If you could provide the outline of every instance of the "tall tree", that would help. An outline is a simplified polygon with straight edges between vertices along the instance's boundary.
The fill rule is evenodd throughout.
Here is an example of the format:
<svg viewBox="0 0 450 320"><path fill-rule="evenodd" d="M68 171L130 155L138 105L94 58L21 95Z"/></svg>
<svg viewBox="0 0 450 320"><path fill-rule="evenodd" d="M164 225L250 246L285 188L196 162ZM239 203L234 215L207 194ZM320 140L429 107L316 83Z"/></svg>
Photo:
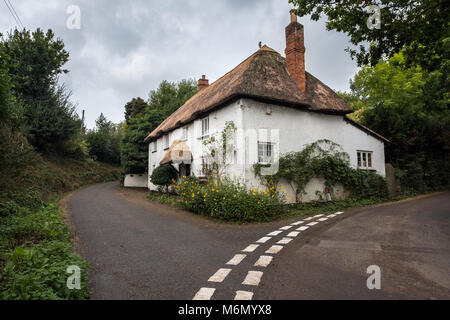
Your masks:
<svg viewBox="0 0 450 320"><path fill-rule="evenodd" d="M139 98L134 98L125 105L125 119L127 123L131 118L133 118L144 111L147 107L148 109L148 105L142 98L138 97Z"/></svg>
<svg viewBox="0 0 450 320"><path fill-rule="evenodd" d="M23 120L24 130L31 143L41 151L53 151L56 147L73 138L81 125L70 100L70 93L62 86L58 86L58 74L69 72L62 67L68 61L69 55L65 48L62 39L56 39L51 29L45 33L38 28L34 33L26 30L20 31L16 30L0 43L0 55L8 57L9 61L8 73L13 85L15 94L24 103Z"/></svg>
<svg viewBox="0 0 450 320"><path fill-rule="evenodd" d="M382 56L391 57L403 48L407 47L407 63L419 64L427 70L436 70L440 64L440 57L445 54L444 40L450 36L449 19L450 13L448 3L443 0L384 0L378 1L344 0L340 1L328 0L288 0L296 7L295 12L301 16L311 14L311 19L316 21L325 16L329 19L326 24L327 29L347 33L353 45L360 45L359 50L348 48L352 57L356 57L359 65L371 64L375 65ZM367 21L370 15L367 8L372 5L377 5L380 9L381 24L380 28L368 28ZM370 42L369 50L363 45Z"/></svg>

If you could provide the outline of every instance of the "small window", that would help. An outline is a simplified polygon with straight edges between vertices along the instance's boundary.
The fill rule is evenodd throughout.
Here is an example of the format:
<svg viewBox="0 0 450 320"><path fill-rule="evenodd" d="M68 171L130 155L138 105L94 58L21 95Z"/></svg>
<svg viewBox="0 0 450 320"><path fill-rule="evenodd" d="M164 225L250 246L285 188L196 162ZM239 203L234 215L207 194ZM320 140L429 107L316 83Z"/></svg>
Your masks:
<svg viewBox="0 0 450 320"><path fill-rule="evenodd" d="M363 169L371 169L373 168L372 163L372 152L370 151L357 151L357 164L358 168Z"/></svg>
<svg viewBox="0 0 450 320"><path fill-rule="evenodd" d="M152 152L156 152L157 150L157 141L153 141L151 145L151 148Z"/></svg>
<svg viewBox="0 0 450 320"><path fill-rule="evenodd" d="M169 147L169 135L167 135L163 137L163 141L164 149L168 149Z"/></svg>
<svg viewBox="0 0 450 320"><path fill-rule="evenodd" d="M207 137L209 134L209 117L208 117L201 120L201 124L202 128L201 135L202 138Z"/></svg>
<svg viewBox="0 0 450 320"><path fill-rule="evenodd" d="M188 127L183 127L182 130L182 135L181 139L183 140L187 140L188 138Z"/></svg>
<svg viewBox="0 0 450 320"><path fill-rule="evenodd" d="M273 158L273 144L269 142L258 142L258 162L261 163L268 163L272 162Z"/></svg>
<svg viewBox="0 0 450 320"><path fill-rule="evenodd" d="M211 162L209 157L202 156L204 157L200 158L202 159L202 168L201 170L202 174L207 175L209 175L211 173L212 167Z"/></svg>

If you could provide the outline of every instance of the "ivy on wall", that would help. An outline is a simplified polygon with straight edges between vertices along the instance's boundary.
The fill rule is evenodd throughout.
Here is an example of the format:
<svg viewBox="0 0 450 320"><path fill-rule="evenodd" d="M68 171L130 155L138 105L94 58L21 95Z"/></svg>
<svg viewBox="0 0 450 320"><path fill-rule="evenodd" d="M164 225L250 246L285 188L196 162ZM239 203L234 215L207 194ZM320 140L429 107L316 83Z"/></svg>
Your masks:
<svg viewBox="0 0 450 320"><path fill-rule="evenodd" d="M255 176L259 177L270 187L276 186L281 179L285 179L296 193L296 201L299 202L301 194L305 194L305 187L310 180L315 177L325 179L325 187L332 193L333 188L336 184L340 183L350 192L352 196L359 199L366 198L388 198L388 192L386 180L375 172L371 171L351 168L349 160L349 155L343 151L340 145L326 139L322 139L308 145L302 150L298 152L292 152L282 155L279 160L279 169L276 174L265 176L261 175L261 168L265 165L257 164L254 165Z"/></svg>

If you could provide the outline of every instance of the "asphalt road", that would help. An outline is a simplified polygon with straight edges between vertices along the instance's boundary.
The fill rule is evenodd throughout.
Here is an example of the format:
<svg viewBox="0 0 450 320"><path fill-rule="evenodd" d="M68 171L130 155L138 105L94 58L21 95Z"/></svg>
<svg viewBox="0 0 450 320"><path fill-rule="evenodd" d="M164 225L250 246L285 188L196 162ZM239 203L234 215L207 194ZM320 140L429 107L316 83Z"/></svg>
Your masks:
<svg viewBox="0 0 450 320"><path fill-rule="evenodd" d="M239 290L245 296L249 293L257 299L450 299L450 192L378 207L348 210L341 215L316 217L293 226L300 218L262 224L244 225L233 225L217 222L146 200L144 190L120 189L116 182L91 186L76 192L65 200L67 211L76 233L78 251L91 263L91 287L93 299L191 299L199 293L209 292L211 299L233 299ZM370 275L365 272L369 265L378 265L381 270L381 290L369 290L365 283ZM264 253L289 234L292 239L277 253ZM242 283L250 271L257 271L261 277L259 285ZM245 254L245 258L235 266L226 263L237 254ZM294 229L312 221L318 222L295 236ZM271 257L268 266L255 266L261 255ZM241 252L251 244L259 244L253 252ZM219 282L207 281L214 274ZM277 235L266 236L276 230L282 231Z"/></svg>

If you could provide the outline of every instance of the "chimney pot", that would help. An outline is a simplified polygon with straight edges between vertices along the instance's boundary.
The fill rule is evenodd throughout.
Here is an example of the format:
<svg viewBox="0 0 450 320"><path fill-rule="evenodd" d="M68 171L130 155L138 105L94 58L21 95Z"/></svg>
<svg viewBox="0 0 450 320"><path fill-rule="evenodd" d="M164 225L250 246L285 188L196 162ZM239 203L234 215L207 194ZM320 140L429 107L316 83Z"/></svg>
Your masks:
<svg viewBox="0 0 450 320"><path fill-rule="evenodd" d="M209 80L205 78L207 77L204 75L202 75L202 78L198 80L198 91L200 91L209 86Z"/></svg>

